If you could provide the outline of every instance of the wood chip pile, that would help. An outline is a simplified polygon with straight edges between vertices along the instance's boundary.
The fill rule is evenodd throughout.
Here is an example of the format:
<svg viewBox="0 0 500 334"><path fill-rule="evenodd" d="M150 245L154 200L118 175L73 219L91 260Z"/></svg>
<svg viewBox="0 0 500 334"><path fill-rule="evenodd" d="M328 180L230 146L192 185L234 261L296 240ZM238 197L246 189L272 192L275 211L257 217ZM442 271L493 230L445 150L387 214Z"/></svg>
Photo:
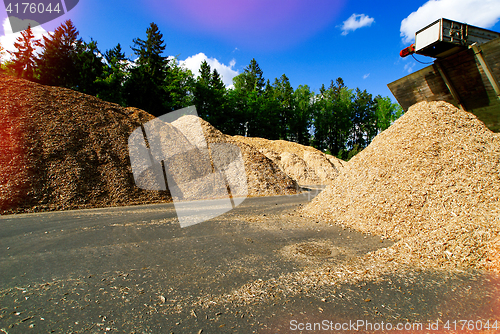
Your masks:
<svg viewBox="0 0 500 334"><path fill-rule="evenodd" d="M0 126L3 130L0 145L2 160L0 160L0 209L1 213L68 209L169 201L170 195L166 192L140 190L135 186L129 160L127 139L131 132L143 122L150 120L152 116L137 109L126 109L114 104L104 102L96 98L67 89L45 86L24 80L6 76L0 76Z"/></svg>
<svg viewBox="0 0 500 334"><path fill-rule="evenodd" d="M205 138L209 145L215 143L226 143L235 145L240 149L242 156L247 177L248 195L251 196L274 195L284 195L297 194L299 187L297 182L286 174L271 160L261 153L254 147L243 142L236 140L232 137L224 134L211 125L211 124L200 118L192 115L185 115L171 124L181 130L194 144L201 136L189 136L190 133L194 133L196 128L201 124Z"/></svg>
<svg viewBox="0 0 500 334"><path fill-rule="evenodd" d="M415 105L388 129L376 137L370 145L346 164L332 186L328 187L305 208L303 214L354 228L362 232L376 234L399 241L390 248L377 251L377 255L386 260L415 265L439 267L462 267L493 268L500 255L500 135L492 132L472 114L458 109L444 102L423 102Z"/></svg>
<svg viewBox="0 0 500 334"><path fill-rule="evenodd" d="M149 151L143 146L145 142L142 129L138 128L128 140L131 161L134 173L140 176L136 178L137 185L146 189L168 189L172 198L176 200L195 200L221 198L227 195L227 190L221 175L213 173L212 168L208 154L197 148L195 144L191 143L181 131L176 127L159 119L155 118L143 125L149 147ZM149 155L150 153L154 160L161 163L156 163L151 167ZM164 182L167 175L168 182Z"/></svg>
<svg viewBox="0 0 500 334"><path fill-rule="evenodd" d="M252 145L274 162L287 174L294 179L300 184L304 185L333 184L335 178L345 162L330 155L327 155L314 148L287 141L279 140L269 140L261 138L251 137L233 136L237 140Z"/></svg>

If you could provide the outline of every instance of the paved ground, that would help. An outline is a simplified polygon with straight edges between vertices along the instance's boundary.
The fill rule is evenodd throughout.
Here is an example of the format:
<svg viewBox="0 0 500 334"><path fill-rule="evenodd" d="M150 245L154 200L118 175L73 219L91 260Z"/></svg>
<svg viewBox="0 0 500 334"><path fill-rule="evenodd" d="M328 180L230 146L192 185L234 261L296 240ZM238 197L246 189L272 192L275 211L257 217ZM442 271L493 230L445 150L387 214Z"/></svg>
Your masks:
<svg viewBox="0 0 500 334"><path fill-rule="evenodd" d="M351 321L351 327L342 332L365 331L365 327L352 327L352 322L363 321L394 323L421 322L424 329L439 321L438 327L442 330L447 320L465 319L474 321L499 320L498 280L480 273L455 273L413 272L385 275L382 280L319 287L300 293L279 295L275 298L256 299L242 304L224 296L243 291L249 283L276 279L318 264L337 264L358 259L367 252L392 245L390 241L302 218L293 212L310 200L310 195L250 198L234 210L204 223L180 229L172 204L6 216L0 217L0 333L90 333L95 332L160 333L205 333L298 332L318 322L323 332Z"/></svg>

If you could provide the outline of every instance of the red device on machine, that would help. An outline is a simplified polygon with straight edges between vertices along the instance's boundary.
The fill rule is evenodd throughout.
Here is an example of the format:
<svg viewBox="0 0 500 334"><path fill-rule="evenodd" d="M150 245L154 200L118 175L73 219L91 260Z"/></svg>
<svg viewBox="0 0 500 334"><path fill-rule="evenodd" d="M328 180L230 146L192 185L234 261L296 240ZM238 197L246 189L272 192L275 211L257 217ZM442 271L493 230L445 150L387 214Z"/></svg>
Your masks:
<svg viewBox="0 0 500 334"><path fill-rule="evenodd" d="M400 51L400 56L404 58L405 57L411 54L415 53L415 44L412 44L408 47L407 47Z"/></svg>

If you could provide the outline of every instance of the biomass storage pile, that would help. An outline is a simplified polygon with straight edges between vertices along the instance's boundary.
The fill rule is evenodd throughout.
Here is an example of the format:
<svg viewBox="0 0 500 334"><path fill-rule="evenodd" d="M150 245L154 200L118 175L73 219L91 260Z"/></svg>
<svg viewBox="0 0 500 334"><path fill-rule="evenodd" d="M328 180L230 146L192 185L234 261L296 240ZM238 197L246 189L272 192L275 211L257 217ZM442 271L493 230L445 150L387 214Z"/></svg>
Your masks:
<svg viewBox="0 0 500 334"><path fill-rule="evenodd" d="M250 137L234 136L236 140L252 145L274 162L287 174L294 179L300 184L306 185L325 184L332 184L339 171L345 163L339 159L325 154L314 148L282 140L269 140L261 138Z"/></svg>
<svg viewBox="0 0 500 334"><path fill-rule="evenodd" d="M143 190L136 186L130 160L128 142L130 134L143 124L155 118L151 115L137 108L123 108L118 105L102 101L94 97L63 88L46 86L8 76L0 75L0 160L0 213L4 213L70 209L165 202L172 200L169 191L153 190ZM251 188L250 195L287 194L296 193L296 183L281 172L278 167L259 153L246 147L242 149ZM175 145L192 145L172 125L164 124L165 135L171 145L173 139ZM182 176L188 177L193 174L187 169ZM148 179L146 170L141 177Z"/></svg>
<svg viewBox="0 0 500 334"><path fill-rule="evenodd" d="M382 251L387 260L396 260L401 263L443 267L492 267L499 257L500 211L500 135L492 132L473 115L444 102L423 102L413 106L388 129L376 137L370 145L350 161L335 180L335 185L327 188L304 209L304 214L354 228L360 231L380 235L398 241L391 249Z"/></svg>
<svg viewBox="0 0 500 334"><path fill-rule="evenodd" d="M225 143L237 146L241 152L247 177L248 195L253 196L269 195L288 194L297 194L299 187L297 182L282 171L276 164L261 153L255 147L246 144L222 133L209 123L198 117L191 115L186 115L171 123L185 134L188 139L195 145L201 136L195 136L189 135L196 132L196 128L201 125L204 137L208 145L216 143Z"/></svg>
<svg viewBox="0 0 500 334"><path fill-rule="evenodd" d="M4 129L1 139L0 186L0 211L21 211L55 210L166 201L170 199L167 192L145 191L135 187L128 154L127 139L131 132L140 125L140 121L148 121L152 116L142 111L122 108L115 104L104 102L96 98L67 89L45 86L24 80L6 76L0 76L0 128Z"/></svg>

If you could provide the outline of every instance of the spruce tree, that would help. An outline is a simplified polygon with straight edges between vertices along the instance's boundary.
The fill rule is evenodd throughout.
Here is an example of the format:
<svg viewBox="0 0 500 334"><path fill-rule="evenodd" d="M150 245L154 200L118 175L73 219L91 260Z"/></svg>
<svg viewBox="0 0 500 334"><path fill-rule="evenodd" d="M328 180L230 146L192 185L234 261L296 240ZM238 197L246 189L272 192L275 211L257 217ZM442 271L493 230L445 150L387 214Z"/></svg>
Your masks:
<svg viewBox="0 0 500 334"><path fill-rule="evenodd" d="M54 33L44 36L42 42L38 42L37 45L43 48L42 53L38 59L37 64L39 75L39 81L43 84L55 86L60 86L70 88L76 88L78 80L78 71L75 64L76 52L76 47L79 33L74 26L71 20L67 20L62 25L55 29Z"/></svg>
<svg viewBox="0 0 500 334"><path fill-rule="evenodd" d="M201 117L209 122L214 126L221 129L227 128L226 111L226 89L222 79L216 69L212 70L207 62L203 61L200 66L199 75L196 80L194 94L194 100L198 113Z"/></svg>
<svg viewBox="0 0 500 334"><path fill-rule="evenodd" d="M126 77L127 59L119 43L114 48L105 52L104 56L106 63L102 77L97 82L99 89L97 96L98 97L107 101L114 102L119 104L125 107L125 103L123 95L123 85Z"/></svg>
<svg viewBox="0 0 500 334"><path fill-rule="evenodd" d="M274 97L278 102L280 106L279 118L280 120L280 130L281 128L280 138L286 140L291 140L290 134L291 130L291 121L293 110L293 89L291 85L287 76L284 73L280 78L276 78L274 84Z"/></svg>
<svg viewBox="0 0 500 334"><path fill-rule="evenodd" d="M211 100L210 111L210 122L215 126L224 129L228 126L226 124L228 120L227 109L227 103L226 88L223 81L221 77L216 69L214 69L211 76L210 81Z"/></svg>
<svg viewBox="0 0 500 334"><path fill-rule="evenodd" d="M283 132L282 127L282 123L280 122L281 106L279 102L275 97L275 89L268 78L262 97L263 97L263 110L260 127L262 133L261 137L264 137L268 139L275 140L280 139L281 133Z"/></svg>
<svg viewBox="0 0 500 334"><path fill-rule="evenodd" d="M311 119L315 107L314 98L314 94L307 85L301 85L293 92L293 111L290 120L290 135L292 140L304 145L310 145L310 137L309 132L311 125Z"/></svg>
<svg viewBox="0 0 500 334"><path fill-rule="evenodd" d="M158 26L153 22L146 31L147 39L143 40L139 38L134 39L132 49L138 58L135 60L136 66L131 70L130 77L127 81L124 88L126 101L128 105L143 109L156 116L162 115L166 113L172 104L168 93L164 86L169 62L167 58L162 55L166 47L163 39L163 35L159 30Z"/></svg>
<svg viewBox="0 0 500 334"><path fill-rule="evenodd" d="M97 42L92 40L88 43L80 40L76 42L74 59L75 71L77 78L74 86L77 91L92 95L97 95L101 87L99 84L105 74L104 73L105 66L103 62L103 58L97 46Z"/></svg>
<svg viewBox="0 0 500 334"><path fill-rule="evenodd" d="M250 63L245 69L244 72L232 79L236 90L240 90L246 93L253 92L251 91L257 92L258 95L262 94L265 86L265 80L263 76L263 72L260 67L256 60L253 58Z"/></svg>
<svg viewBox="0 0 500 334"><path fill-rule="evenodd" d="M137 62L138 66L143 66L146 73L149 74L155 83L161 82L163 80L165 71L165 66L167 62L167 58L162 55L165 50L166 46L163 40L163 35L159 30L158 26L153 22L152 22L146 31L147 39L143 40L139 38L133 39L134 46L131 48L138 57Z"/></svg>
<svg viewBox="0 0 500 334"><path fill-rule="evenodd" d="M248 74L247 77L247 82L248 88L252 89L260 94L263 90L265 85L265 81L263 76L263 72L260 67L255 58L253 58L250 63L248 67L244 70Z"/></svg>
<svg viewBox="0 0 500 334"><path fill-rule="evenodd" d="M195 85L194 98L194 102L199 116L206 120L209 122L212 122L208 119L211 118L211 112L210 107L211 101L211 69L209 64L205 60L201 63L199 71L199 75L196 80Z"/></svg>
<svg viewBox="0 0 500 334"><path fill-rule="evenodd" d="M21 32L21 36L17 38L14 44L16 51L9 51L9 53L13 58L9 66L10 69L13 70L17 77L24 78L29 80L33 80L34 76L34 71L36 63L36 57L34 51L38 41L34 39L34 35L30 26L28 28Z"/></svg>

